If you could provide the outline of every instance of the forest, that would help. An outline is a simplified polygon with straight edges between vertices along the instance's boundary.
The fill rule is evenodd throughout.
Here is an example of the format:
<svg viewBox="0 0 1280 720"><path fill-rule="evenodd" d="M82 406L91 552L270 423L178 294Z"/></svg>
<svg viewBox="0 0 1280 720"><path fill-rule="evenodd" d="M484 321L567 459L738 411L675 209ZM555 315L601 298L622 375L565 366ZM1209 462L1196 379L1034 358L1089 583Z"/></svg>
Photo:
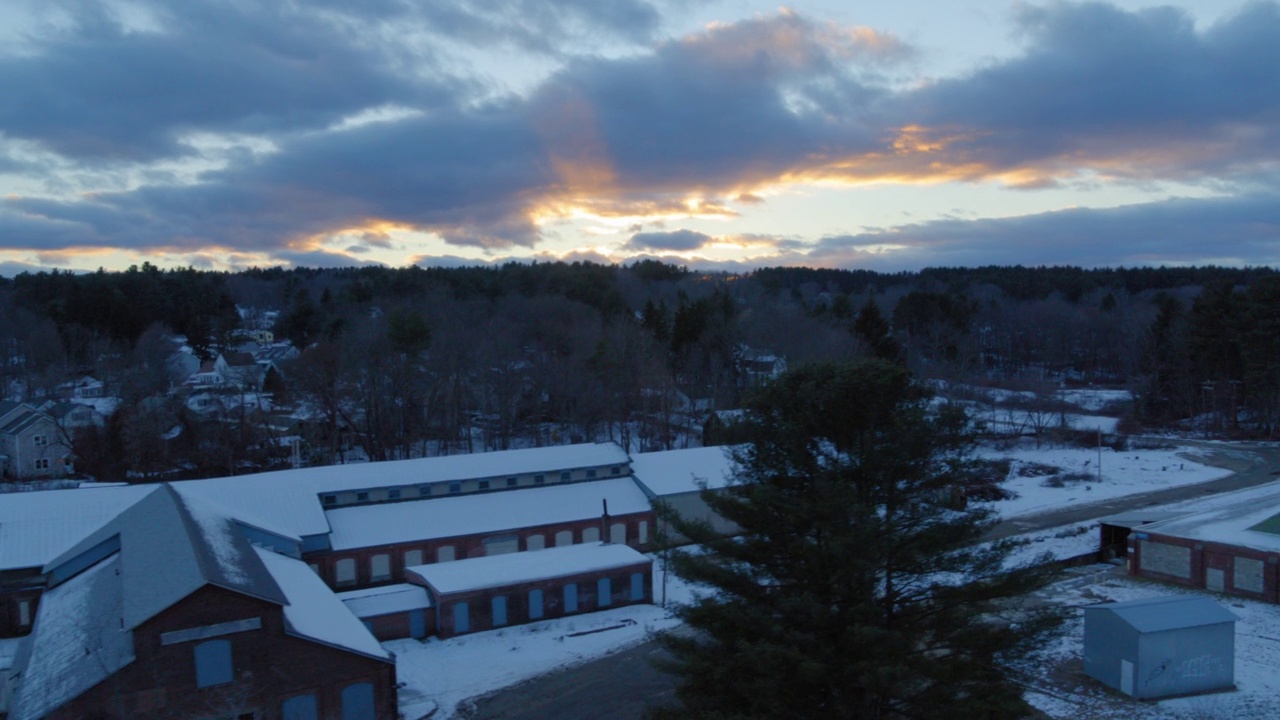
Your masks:
<svg viewBox="0 0 1280 720"><path fill-rule="evenodd" d="M456 268L251 269L234 273L136 266L124 272L40 272L0 280L0 387L6 400L37 404L66 396L68 384L90 375L114 401L100 424L67 430L78 473L105 480L205 477L364 458L376 460L611 439L636 452L707 442L750 390L789 366L873 356L901 363L945 394L992 387L1014 390L1050 405L1059 388L1089 386L1131 390L1135 401L1123 426L1129 431L1166 428L1206 434L1275 437L1280 415L1280 275L1270 268L1179 267L1155 268L999 267L935 268L903 273L781 267L740 274L698 272L650 259L623 266L559 262ZM175 371L174 353L188 353L204 364L242 349L255 331L268 331L298 351L271 361L262 383L211 390ZM191 400L200 393L220 396L211 411Z"/></svg>

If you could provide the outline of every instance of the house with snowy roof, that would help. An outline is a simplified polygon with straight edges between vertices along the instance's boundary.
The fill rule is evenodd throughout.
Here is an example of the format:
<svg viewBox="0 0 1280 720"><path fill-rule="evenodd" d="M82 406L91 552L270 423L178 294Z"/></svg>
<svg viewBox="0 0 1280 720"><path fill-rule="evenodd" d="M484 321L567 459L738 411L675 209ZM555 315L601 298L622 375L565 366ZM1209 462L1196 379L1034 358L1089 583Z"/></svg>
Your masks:
<svg viewBox="0 0 1280 720"><path fill-rule="evenodd" d="M74 472L74 459L68 442L52 416L31 405L0 400L0 477L18 479L60 477Z"/></svg>
<svg viewBox="0 0 1280 720"><path fill-rule="evenodd" d="M10 720L46 718L330 717L397 718L394 659L300 559L300 540L245 523L212 504L184 497L168 485L154 486L124 510L44 566L47 584L35 622L8 674Z"/></svg>

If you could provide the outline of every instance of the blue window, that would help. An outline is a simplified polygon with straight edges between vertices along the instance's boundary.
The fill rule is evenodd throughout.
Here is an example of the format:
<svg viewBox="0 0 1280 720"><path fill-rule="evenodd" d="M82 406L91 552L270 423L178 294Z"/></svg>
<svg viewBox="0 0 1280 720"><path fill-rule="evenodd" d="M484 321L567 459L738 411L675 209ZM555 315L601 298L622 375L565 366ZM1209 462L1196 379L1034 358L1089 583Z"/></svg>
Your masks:
<svg viewBox="0 0 1280 720"><path fill-rule="evenodd" d="M641 601L645 599L644 586L644 574L638 572L632 574L630 580L631 588L630 599L633 601Z"/></svg>
<svg viewBox="0 0 1280 720"><path fill-rule="evenodd" d="M336 496L332 495L324 495L323 498L323 505L332 505L336 504Z"/></svg>
<svg viewBox="0 0 1280 720"><path fill-rule="evenodd" d="M395 489L389 489L388 494L389 499L399 499L401 496L401 490L397 488Z"/></svg>
<svg viewBox="0 0 1280 720"><path fill-rule="evenodd" d="M460 493L461 489L460 483L456 482L450 482L448 486L449 492L451 494L455 494Z"/></svg>
<svg viewBox="0 0 1280 720"><path fill-rule="evenodd" d="M564 612L567 613L577 612L578 608L578 589L576 583L571 583L564 586Z"/></svg>
<svg viewBox="0 0 1280 720"><path fill-rule="evenodd" d="M208 687L232 682L233 676L231 650L231 641L224 639L205 641L194 647L196 678L196 684L198 688Z"/></svg>
<svg viewBox="0 0 1280 720"><path fill-rule="evenodd" d="M543 592L540 588L529 591L529 619L538 619L543 617Z"/></svg>
<svg viewBox="0 0 1280 720"><path fill-rule="evenodd" d="M492 598L491 606L492 612L492 623L494 627L503 626L507 624L507 598L504 596L496 596Z"/></svg>
<svg viewBox="0 0 1280 720"><path fill-rule="evenodd" d="M515 487L518 481L516 477L511 477L506 480L507 487Z"/></svg>
<svg viewBox="0 0 1280 720"><path fill-rule="evenodd" d="M587 477L590 478L596 478L598 473L597 474L597 470L593 469L589 469L588 471L587 469Z"/></svg>
<svg viewBox="0 0 1280 720"><path fill-rule="evenodd" d="M479 481L479 489L485 490L490 488L490 481L486 480L481 480L483 481Z"/></svg>
<svg viewBox="0 0 1280 720"><path fill-rule="evenodd" d="M357 501L361 502L368 501L369 497L368 492L357 492Z"/></svg>
<svg viewBox="0 0 1280 720"><path fill-rule="evenodd" d="M317 701L315 695L302 695L285 700L282 706L282 720L318 720L318 714Z"/></svg>
<svg viewBox="0 0 1280 720"><path fill-rule="evenodd" d="M539 474L534 476L534 484L543 484L545 481L545 475Z"/></svg>
<svg viewBox="0 0 1280 720"><path fill-rule="evenodd" d="M454 631L458 634L469 632L469 610L467 602L458 602L453 607Z"/></svg>
<svg viewBox="0 0 1280 720"><path fill-rule="evenodd" d="M610 473L614 475L616 475L620 474L620 466L612 466L610 469Z"/></svg>
<svg viewBox="0 0 1280 720"><path fill-rule="evenodd" d="M431 485L422 485L418 487L419 496L429 496L431 493Z"/></svg>
<svg viewBox="0 0 1280 720"><path fill-rule="evenodd" d="M374 691L372 683L365 682L352 685L342 689L342 720L376 720L376 715L374 697Z"/></svg>
<svg viewBox="0 0 1280 720"><path fill-rule="evenodd" d="M610 605L612 600L611 595L612 595L610 578L600 578L597 583L597 607L604 607Z"/></svg>
<svg viewBox="0 0 1280 720"><path fill-rule="evenodd" d="M562 471L560 474L560 480L569 480L571 476L570 471Z"/></svg>
<svg viewBox="0 0 1280 720"><path fill-rule="evenodd" d="M409 615L410 629L410 637L417 639L425 638L426 634L425 614L423 609L419 608L410 611Z"/></svg>

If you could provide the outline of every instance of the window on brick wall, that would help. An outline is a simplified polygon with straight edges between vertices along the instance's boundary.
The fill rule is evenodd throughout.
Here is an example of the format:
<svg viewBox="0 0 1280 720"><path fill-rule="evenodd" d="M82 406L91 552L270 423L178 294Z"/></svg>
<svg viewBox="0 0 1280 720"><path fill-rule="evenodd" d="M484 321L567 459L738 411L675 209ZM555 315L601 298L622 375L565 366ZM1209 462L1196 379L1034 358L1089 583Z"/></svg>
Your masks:
<svg viewBox="0 0 1280 720"><path fill-rule="evenodd" d="M600 528L592 526L584 529L582 533L583 539L583 543L591 543L600 541Z"/></svg>
<svg viewBox="0 0 1280 720"><path fill-rule="evenodd" d="M372 683L365 682L352 685L343 689L341 694L342 708L341 720L376 720L376 707L374 697L374 689Z"/></svg>
<svg viewBox="0 0 1280 720"><path fill-rule="evenodd" d="M423 564L423 551L416 549L414 550L409 550L404 553L404 563L405 567L411 567L421 565Z"/></svg>
<svg viewBox="0 0 1280 720"><path fill-rule="evenodd" d="M318 713L317 700L315 694L308 694L286 699L282 705L282 720L318 720Z"/></svg>
<svg viewBox="0 0 1280 720"><path fill-rule="evenodd" d="M27 600L21 600L18 604L18 621L19 627L25 627L31 625L31 617L30 602Z"/></svg>
<svg viewBox="0 0 1280 720"><path fill-rule="evenodd" d="M437 549L437 562L449 562L455 560L455 550L453 546L442 546Z"/></svg>
<svg viewBox="0 0 1280 720"><path fill-rule="evenodd" d="M354 585L356 582L356 562L354 558L341 558L335 564L335 584L339 586Z"/></svg>
<svg viewBox="0 0 1280 720"><path fill-rule="evenodd" d="M390 558L389 554L374 554L370 560L370 578L371 582L379 582L391 579L391 571Z"/></svg>
<svg viewBox="0 0 1280 720"><path fill-rule="evenodd" d="M231 640L218 639L199 643L194 647L196 686L200 688L229 683L233 680L231 647Z"/></svg>

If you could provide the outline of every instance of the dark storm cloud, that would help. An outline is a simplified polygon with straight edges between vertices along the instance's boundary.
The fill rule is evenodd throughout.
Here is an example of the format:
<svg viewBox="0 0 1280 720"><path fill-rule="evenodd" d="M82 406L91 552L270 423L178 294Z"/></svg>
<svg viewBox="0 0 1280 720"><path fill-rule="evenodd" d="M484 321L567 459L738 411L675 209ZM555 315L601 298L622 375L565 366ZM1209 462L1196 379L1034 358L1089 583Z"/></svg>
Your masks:
<svg viewBox="0 0 1280 720"><path fill-rule="evenodd" d="M1010 218L971 220L950 219L904 226L880 232L824 238L807 257L822 264L895 270L934 266L1004 265L1009 264L1040 265L1064 264L1088 267L1124 265L1189 264L1275 265L1280 262L1280 192L1261 192L1237 197L1200 199L1179 199L1105 209L1074 209ZM907 250L885 254L876 251L882 245L904 246Z"/></svg>
<svg viewBox="0 0 1280 720"><path fill-rule="evenodd" d="M1028 48L1025 55L981 69L968 76L946 80L901 98L903 118L932 130L935 136L959 136L941 155L949 163L971 162L988 171L1025 167L1067 171L1092 166L1107 174L1141 177L1176 177L1208 171L1243 171L1260 161L1275 162L1280 154L1280 6L1270 2L1252 4L1199 34L1186 14L1169 6L1129 13L1104 3L1021 5L1017 16Z"/></svg>
<svg viewBox="0 0 1280 720"><path fill-rule="evenodd" d="M711 237L699 232L688 230L678 230L669 232L646 232L634 234L625 247L632 250L683 251L696 250L715 240Z"/></svg>
<svg viewBox="0 0 1280 720"><path fill-rule="evenodd" d="M59 7L69 18L68 26L46 31L34 43L34 51L0 56L0 129L7 136L32 140L72 158L144 160L190 152L178 142L181 135L193 131L263 133L322 127L360 110L393 102L418 105L441 101L450 95L443 86L399 73L377 43L333 19L284 3L227 3L204 0L185 0L177 3L156 3L148 7L160 28L141 32L129 27L103 4L64 2Z"/></svg>

